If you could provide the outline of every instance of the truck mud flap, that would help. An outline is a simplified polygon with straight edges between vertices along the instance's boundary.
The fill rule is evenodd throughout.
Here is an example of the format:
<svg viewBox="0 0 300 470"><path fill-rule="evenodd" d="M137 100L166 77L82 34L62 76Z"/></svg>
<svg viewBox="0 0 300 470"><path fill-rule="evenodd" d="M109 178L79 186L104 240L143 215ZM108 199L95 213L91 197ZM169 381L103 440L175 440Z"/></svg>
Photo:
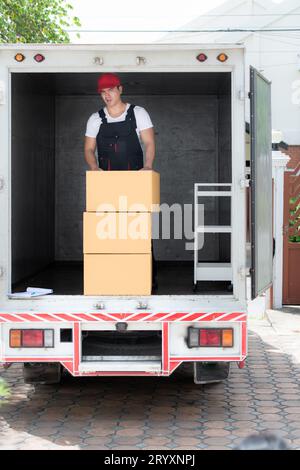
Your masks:
<svg viewBox="0 0 300 470"><path fill-rule="evenodd" d="M61 365L58 363L23 363L23 374L24 382L30 384L55 384L60 383L61 379Z"/></svg>
<svg viewBox="0 0 300 470"><path fill-rule="evenodd" d="M208 363L194 362L194 384L202 384L217 383L227 379L229 375L230 367L230 362L220 362Z"/></svg>

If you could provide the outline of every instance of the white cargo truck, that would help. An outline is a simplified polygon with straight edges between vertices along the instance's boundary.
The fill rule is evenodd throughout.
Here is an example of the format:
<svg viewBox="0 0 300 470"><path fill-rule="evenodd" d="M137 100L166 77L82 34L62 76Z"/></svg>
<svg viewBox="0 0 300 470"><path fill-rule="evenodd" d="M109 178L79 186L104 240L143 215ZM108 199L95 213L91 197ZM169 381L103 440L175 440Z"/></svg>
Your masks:
<svg viewBox="0 0 300 470"><path fill-rule="evenodd" d="M247 303L270 287L272 280L272 201L270 83L253 67L245 71L243 46L236 44L60 45L8 44L0 47L0 362L7 366L12 363L24 363L24 377L27 382L58 383L64 368L74 376L169 376L183 363L193 363L195 383L219 381L227 377L231 362L243 367L247 351ZM96 91L97 78L103 72L117 72L121 78L124 90L123 99L146 108L154 122L157 151L155 166L161 177L161 203L192 207L194 214L194 241L184 235L179 239L161 236L154 240L154 251L159 266L158 287L150 296L84 296L82 286L82 214L85 209L85 173L87 169L83 156L83 141L87 119L102 106ZM250 108L251 160L247 167L245 147L245 112ZM51 295L21 294L29 287L54 289ZM204 221L198 218L198 205L204 203ZM251 295L247 295L247 283L251 277ZM204 244L200 243L200 235L204 236ZM185 247L194 242L193 249Z"/></svg>

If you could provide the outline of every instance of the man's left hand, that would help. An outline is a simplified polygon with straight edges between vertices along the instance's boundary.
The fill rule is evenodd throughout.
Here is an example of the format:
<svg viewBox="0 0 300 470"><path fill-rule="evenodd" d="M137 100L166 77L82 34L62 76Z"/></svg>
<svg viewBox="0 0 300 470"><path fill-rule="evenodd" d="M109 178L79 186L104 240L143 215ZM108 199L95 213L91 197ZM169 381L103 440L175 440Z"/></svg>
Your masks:
<svg viewBox="0 0 300 470"><path fill-rule="evenodd" d="M141 171L148 170L152 170L152 168L147 166L144 166L144 167L139 170Z"/></svg>

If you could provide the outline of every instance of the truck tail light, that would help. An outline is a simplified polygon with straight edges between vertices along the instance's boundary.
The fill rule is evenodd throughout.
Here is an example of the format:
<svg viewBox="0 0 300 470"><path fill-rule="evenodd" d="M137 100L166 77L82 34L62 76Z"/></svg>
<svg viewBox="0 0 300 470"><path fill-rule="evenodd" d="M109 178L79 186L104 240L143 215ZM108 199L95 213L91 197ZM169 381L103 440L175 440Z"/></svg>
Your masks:
<svg viewBox="0 0 300 470"><path fill-rule="evenodd" d="M21 330L10 330L10 347L12 348L17 347L17 348L21 347Z"/></svg>
<svg viewBox="0 0 300 470"><path fill-rule="evenodd" d="M43 347L44 345L44 337L43 330L23 330L22 333L22 346L25 347Z"/></svg>
<svg viewBox="0 0 300 470"><path fill-rule="evenodd" d="M48 330L36 329L31 329L15 330L11 329L10 332L10 348L19 348L23 347L28 348L54 348L54 330L46 329Z"/></svg>
<svg viewBox="0 0 300 470"><path fill-rule="evenodd" d="M54 330L44 330L44 347L50 347L50 348L54 347Z"/></svg>
<svg viewBox="0 0 300 470"><path fill-rule="evenodd" d="M222 347L224 348L233 347L233 328L200 328L188 327L188 348L199 347Z"/></svg>
<svg viewBox="0 0 300 470"><path fill-rule="evenodd" d="M233 347L233 330L231 329L223 329L222 332L222 346L225 347Z"/></svg>
<svg viewBox="0 0 300 470"><path fill-rule="evenodd" d="M220 347L221 345L221 329L210 328L208 329L200 329L199 332L199 346L204 347Z"/></svg>

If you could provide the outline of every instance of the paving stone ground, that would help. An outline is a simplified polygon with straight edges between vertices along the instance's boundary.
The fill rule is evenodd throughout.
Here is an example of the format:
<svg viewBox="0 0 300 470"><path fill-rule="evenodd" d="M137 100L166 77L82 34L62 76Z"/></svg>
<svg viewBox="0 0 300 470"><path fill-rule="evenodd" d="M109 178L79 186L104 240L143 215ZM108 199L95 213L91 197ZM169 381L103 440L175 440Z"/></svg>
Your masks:
<svg viewBox="0 0 300 470"><path fill-rule="evenodd" d="M282 313L270 311L266 320L258 320L249 322L249 354L245 369L239 370L233 363L230 378L222 384L199 386L194 385L191 367L181 367L170 378L76 378L66 375L59 386L35 386L23 384L21 365L14 365L6 371L1 370L1 374L11 387L11 397L0 407L0 449L148 449L190 450L201 449L232 449L247 435L270 431L282 436L292 449L300 449L300 327L300 314L287 312L288 317L281 317Z"/></svg>

